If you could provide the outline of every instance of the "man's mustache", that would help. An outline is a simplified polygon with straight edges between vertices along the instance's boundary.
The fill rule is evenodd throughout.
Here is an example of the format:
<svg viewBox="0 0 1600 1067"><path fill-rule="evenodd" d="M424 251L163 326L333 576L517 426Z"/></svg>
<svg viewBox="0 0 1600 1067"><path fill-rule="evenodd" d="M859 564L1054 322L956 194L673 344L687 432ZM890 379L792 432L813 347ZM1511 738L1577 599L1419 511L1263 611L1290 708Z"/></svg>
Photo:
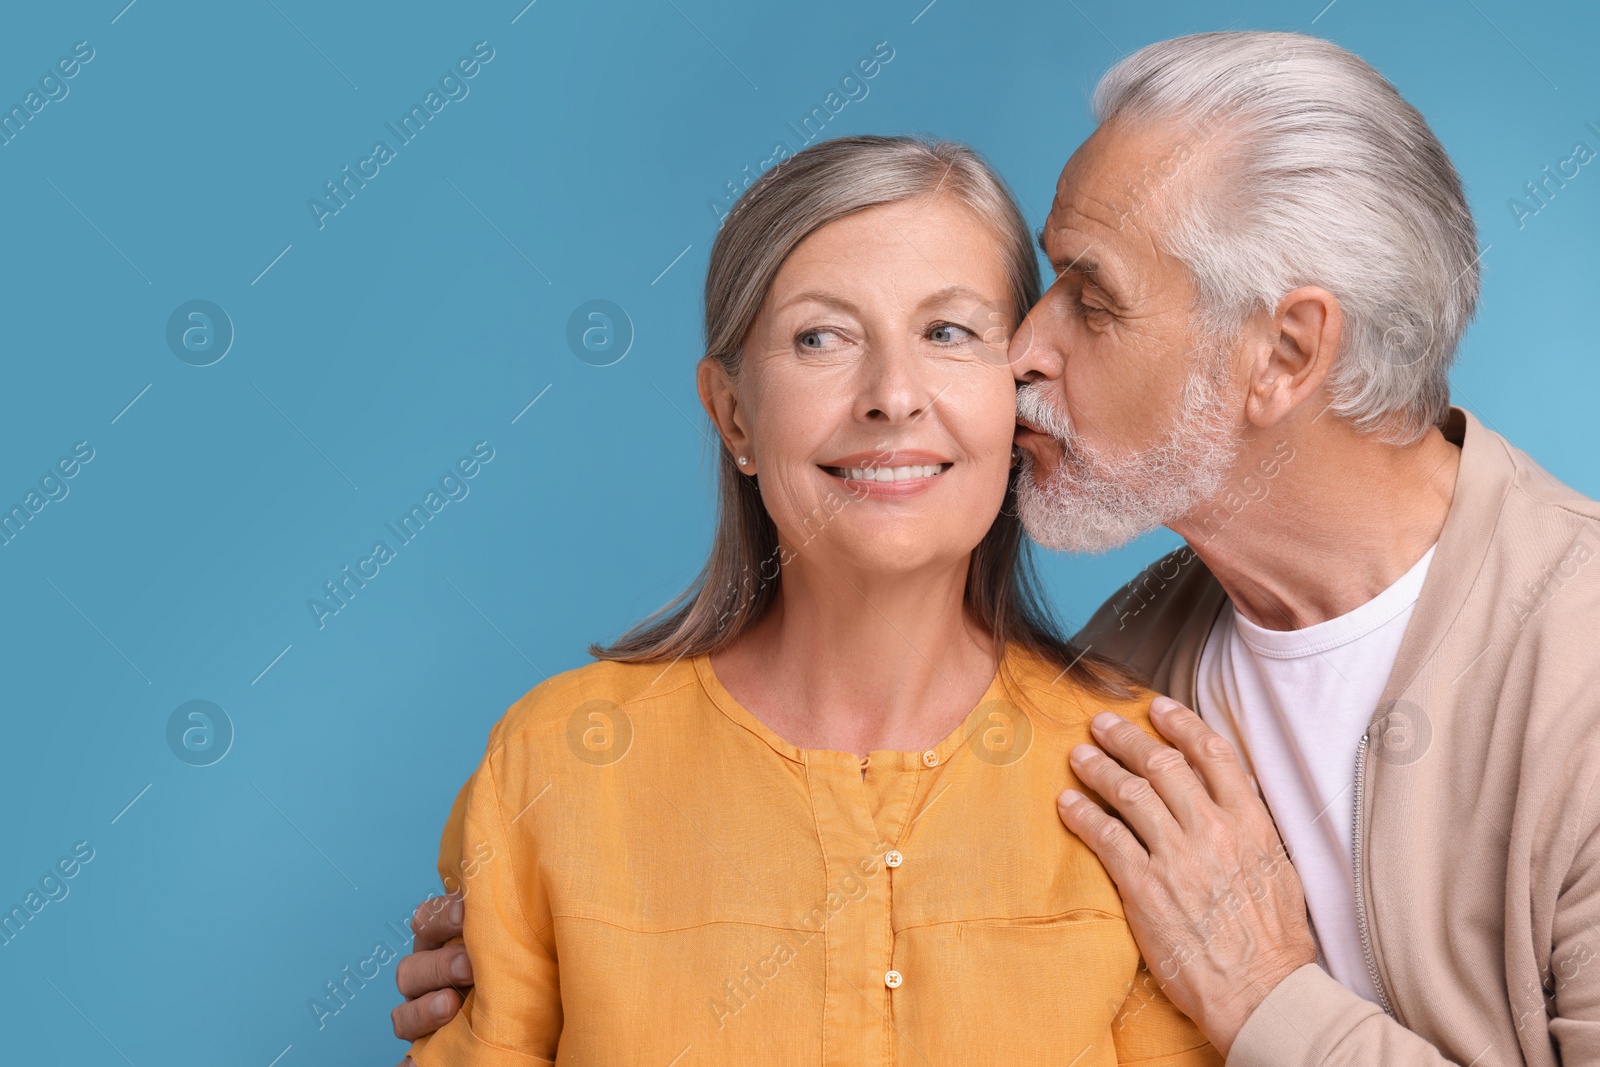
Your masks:
<svg viewBox="0 0 1600 1067"><path fill-rule="evenodd" d="M1070 445L1075 437L1068 415L1056 408L1048 396L1052 382L1035 382L1019 387L1016 397L1017 420L1035 431L1053 437L1064 445Z"/></svg>

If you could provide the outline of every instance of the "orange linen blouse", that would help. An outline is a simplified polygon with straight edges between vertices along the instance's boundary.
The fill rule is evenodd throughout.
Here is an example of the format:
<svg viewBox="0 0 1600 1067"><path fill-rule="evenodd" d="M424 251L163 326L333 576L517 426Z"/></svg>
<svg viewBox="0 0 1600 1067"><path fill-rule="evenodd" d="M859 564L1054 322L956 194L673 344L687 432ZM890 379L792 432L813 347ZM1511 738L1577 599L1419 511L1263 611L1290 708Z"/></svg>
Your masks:
<svg viewBox="0 0 1600 1067"><path fill-rule="evenodd" d="M477 981L456 1018L409 1053L420 1067L525 1067L551 1063L671 1067L771 1065L1219 1065L1222 1059L1144 970L1115 886L1093 853L1059 823L1054 797L1077 782L1065 759L1072 745L1090 740L1088 719L1100 710L1118 711L1148 731L1147 695L1126 703L1094 699L1030 654L1012 650L967 722L923 752L799 750L732 699L704 656L670 665L596 663L551 679L521 698L491 731L487 754L458 797L441 842L440 874L466 894L464 937Z"/></svg>

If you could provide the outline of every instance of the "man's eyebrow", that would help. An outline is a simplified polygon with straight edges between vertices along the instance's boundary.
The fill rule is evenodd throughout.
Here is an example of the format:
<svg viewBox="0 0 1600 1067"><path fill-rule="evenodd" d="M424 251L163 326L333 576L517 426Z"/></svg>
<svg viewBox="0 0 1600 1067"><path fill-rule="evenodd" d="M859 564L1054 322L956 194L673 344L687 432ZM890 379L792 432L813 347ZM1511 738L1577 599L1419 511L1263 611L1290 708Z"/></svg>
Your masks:
<svg viewBox="0 0 1600 1067"><path fill-rule="evenodd" d="M1040 250L1050 262L1053 270L1059 275L1070 271L1083 274L1094 274L1102 270L1099 262L1082 253L1070 261L1063 261L1052 257L1045 241L1045 231L1042 227L1037 234L1037 243Z"/></svg>

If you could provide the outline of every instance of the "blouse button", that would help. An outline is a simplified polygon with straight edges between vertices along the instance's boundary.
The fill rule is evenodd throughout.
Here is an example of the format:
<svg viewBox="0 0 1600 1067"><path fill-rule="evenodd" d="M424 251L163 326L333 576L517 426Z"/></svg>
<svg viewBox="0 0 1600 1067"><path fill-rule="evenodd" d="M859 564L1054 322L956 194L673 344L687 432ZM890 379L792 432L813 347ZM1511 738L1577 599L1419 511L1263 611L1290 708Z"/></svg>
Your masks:
<svg viewBox="0 0 1600 1067"><path fill-rule="evenodd" d="M925 766L929 768L937 767L939 760L939 755L933 750L926 750L922 755L922 760Z"/></svg>
<svg viewBox="0 0 1600 1067"><path fill-rule="evenodd" d="M887 971L884 977L884 984L891 989L899 988L903 982L903 976L896 970L891 969Z"/></svg>
<svg viewBox="0 0 1600 1067"><path fill-rule="evenodd" d="M897 850L890 850L884 857L885 864L891 868L898 868L903 862L903 854Z"/></svg>

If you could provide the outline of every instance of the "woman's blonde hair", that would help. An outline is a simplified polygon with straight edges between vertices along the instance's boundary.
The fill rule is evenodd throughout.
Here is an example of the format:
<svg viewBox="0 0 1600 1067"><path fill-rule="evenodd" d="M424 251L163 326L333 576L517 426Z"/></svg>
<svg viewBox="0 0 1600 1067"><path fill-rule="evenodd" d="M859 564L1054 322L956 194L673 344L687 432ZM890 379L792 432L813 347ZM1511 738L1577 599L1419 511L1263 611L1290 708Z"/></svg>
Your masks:
<svg viewBox="0 0 1600 1067"><path fill-rule="evenodd" d="M718 360L732 378L739 374L741 348L784 261L804 239L822 227L864 209L938 195L954 198L991 226L1001 246L1009 281L1008 334L1041 295L1034 240L1008 187L977 153L962 144L907 137L857 136L819 142L768 171L749 188L726 217L712 248L705 287L706 357ZM742 474L727 449L718 449L719 516L708 561L690 589L610 645L590 647L597 658L633 662L671 660L715 651L746 631L770 605L780 584L784 552L755 480ZM990 631L998 650L1015 643L1060 668L1063 674L1100 696L1126 696L1137 679L1116 664L1078 651L1060 632L1041 593L1028 542L1015 512L1014 469L1003 509L971 556L965 602Z"/></svg>

